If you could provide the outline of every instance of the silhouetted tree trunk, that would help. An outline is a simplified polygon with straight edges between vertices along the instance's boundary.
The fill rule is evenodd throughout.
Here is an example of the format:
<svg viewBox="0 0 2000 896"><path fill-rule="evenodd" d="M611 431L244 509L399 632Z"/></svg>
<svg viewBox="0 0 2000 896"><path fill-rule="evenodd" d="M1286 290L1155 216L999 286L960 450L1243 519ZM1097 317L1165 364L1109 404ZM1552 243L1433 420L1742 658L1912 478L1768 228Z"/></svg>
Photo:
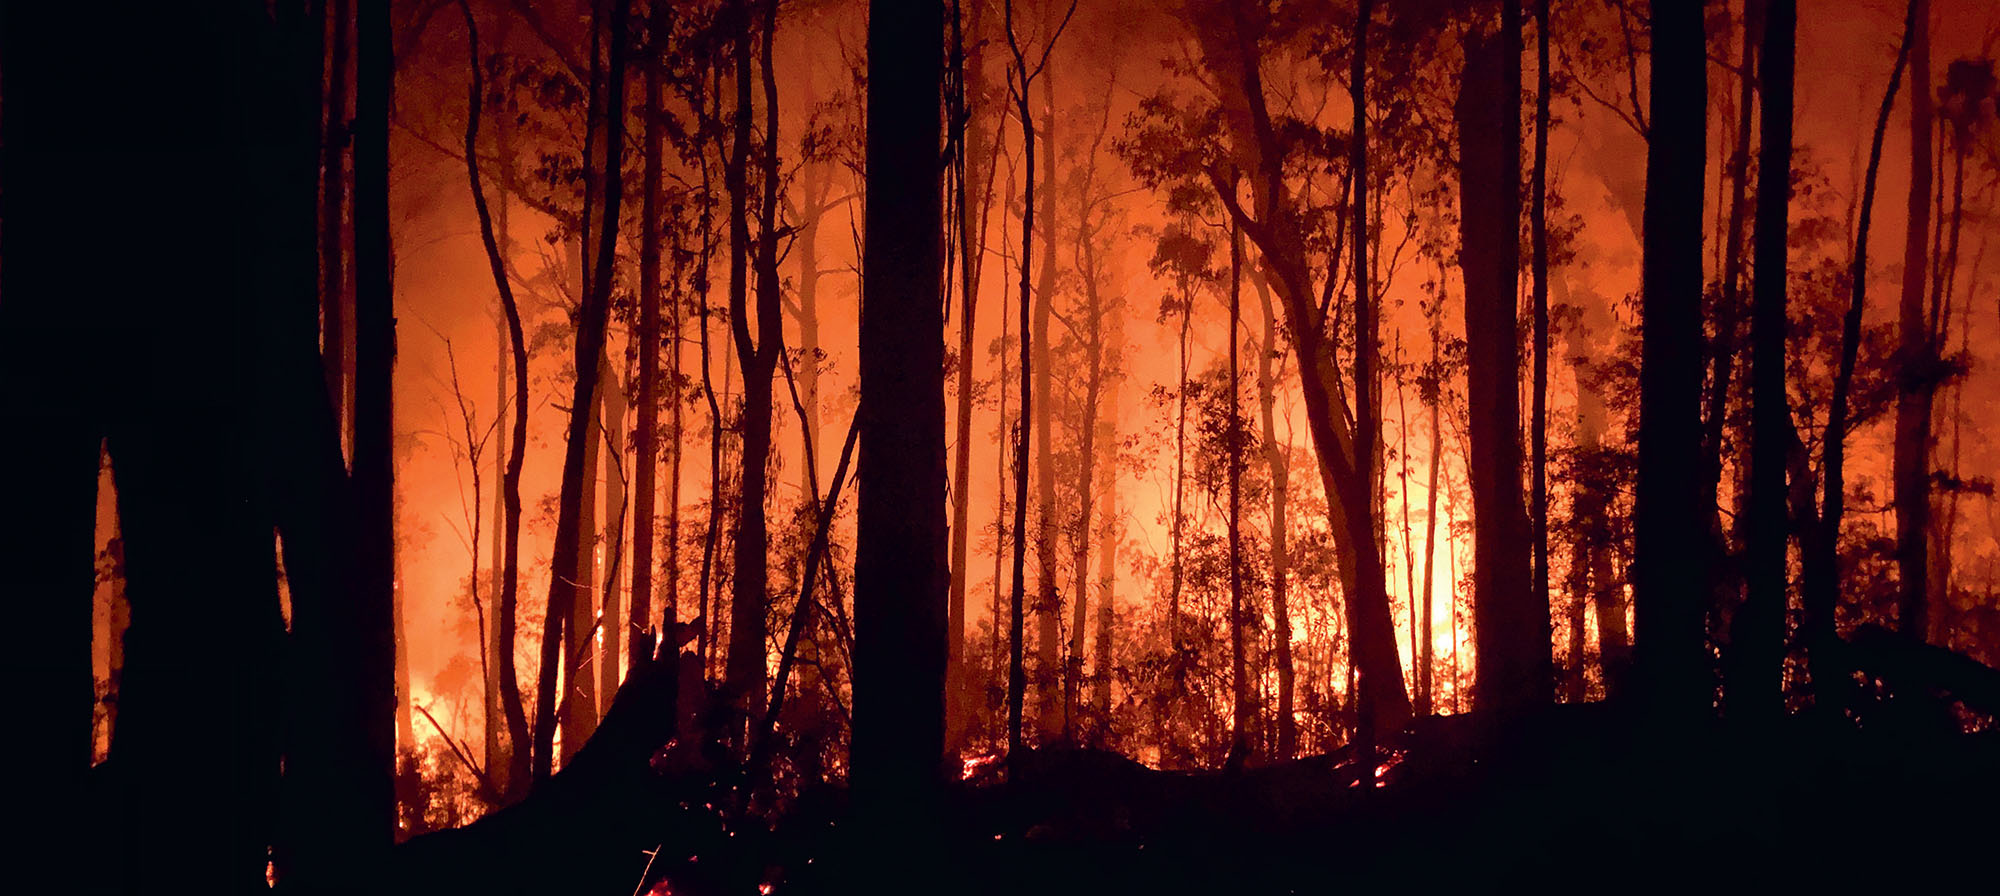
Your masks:
<svg viewBox="0 0 2000 896"><path fill-rule="evenodd" d="M1185 549L1184 545L1185 511L1186 424L1188 407L1189 359L1192 308L1195 291L1184 282L1181 289L1180 323L1177 341L1178 376L1175 389L1176 414L1174 475L1170 521L1171 564L1167 613L1172 664L1175 676L1175 687L1168 700L1177 700L1186 672L1181 634L1180 603L1185 581Z"/></svg>
<svg viewBox="0 0 2000 896"><path fill-rule="evenodd" d="M1106 329L1106 381L1105 410L1099 419L1097 441L1103 467L1098 487L1097 533L1098 555L1096 622L1092 676L1092 743L1102 748L1111 736L1111 686L1115 663L1114 644L1116 622L1117 562L1120 529L1118 517L1118 419L1123 372L1118 368L1123 355L1123 334L1122 313L1113 308Z"/></svg>
<svg viewBox="0 0 2000 896"><path fill-rule="evenodd" d="M593 665L596 678L594 717L601 718L616 692L621 668L621 651L628 626L623 609L620 574L626 548L625 529L629 501L624 451L628 404L621 371L626 369L623 363L614 366L608 353L601 362L603 368L600 373L602 449L604 453L605 499L603 507L607 524L603 581L600 600L599 637L593 651Z"/></svg>
<svg viewBox="0 0 2000 896"><path fill-rule="evenodd" d="M339 706L349 714L340 724L353 727L351 753L343 758L341 799L318 809L335 835L321 845L330 861L367 860L392 839L395 818L390 776L394 765L393 702L398 696L394 684L395 507L393 381L396 346L389 202L389 113L394 93L390 16L386 1L362 4L358 24L354 169L355 271L356 279L353 485L357 518L353 558L357 590L349 599L354 620Z"/></svg>
<svg viewBox="0 0 2000 896"><path fill-rule="evenodd" d="M1083 214L1079 216L1079 273L1084 295L1084 396L1077 428L1077 517L1072 532L1072 597L1070 635L1064 673L1064 707L1062 728L1064 741L1074 741L1082 691L1091 575L1089 564L1093 503L1098 499L1091 488L1095 471L1101 395L1106 376L1103 331L1104 307L1096 279L1099 273L1092 241L1095 235L1089 223L1090 202L1086 195Z"/></svg>
<svg viewBox="0 0 2000 896"><path fill-rule="evenodd" d="M461 5L468 25L471 78L468 90L468 114L464 147L468 176L490 273L499 293L512 362L513 416L500 492L502 515L494 648L498 697L508 731L508 763L503 785L508 802L525 794L530 774L530 735L521 693L514 646L517 623L521 502L521 479L527 436L527 347L521 313L508 278L493 219L486 200L478 164L477 141L484 90L477 30L468 5ZM499 146L501 159L508 158L504 127ZM489 772L494 762L488 755Z"/></svg>
<svg viewBox="0 0 2000 896"><path fill-rule="evenodd" d="M715 182L709 152L700 153L704 200L700 220L702 248L697 261L695 296L700 308L698 343L701 373L701 394L708 408L709 487L698 579L696 652L705 678L710 672L713 649L710 633L717 623L711 605L711 593L721 535L725 445L724 420L713 373L710 289L710 262L715 252ZM704 107L719 157L722 151L719 120L721 112L720 63L711 65L714 107ZM725 165L725 191L729 179Z"/></svg>
<svg viewBox="0 0 2000 896"><path fill-rule="evenodd" d="M350 138L347 101L350 36L354 21L350 0L334 0L325 6L328 19L325 26L330 45L325 71L325 120L321 143L321 179L320 234L322 356L327 388L336 422L345 420L352 407L353 369L352 341L348 338L354 310L348 291L346 242L347 228L347 149Z"/></svg>
<svg viewBox="0 0 2000 896"><path fill-rule="evenodd" d="M1050 330L1056 289L1056 190L1043 190L1039 213L1045 232L1030 339L1035 355L1033 412L1036 458L1036 511L1035 548L1037 567L1037 595L1035 603L1038 663L1036 667L1037 723L1044 742L1054 737L1062 726L1061 677L1061 598L1058 585L1059 565L1056 556L1057 523ZM1042 74L1043 104L1049 113L1040 135L1043 166L1050 181L1057 179L1055 145L1055 104L1052 71Z"/></svg>
<svg viewBox="0 0 2000 896"><path fill-rule="evenodd" d="M552 775L557 672L564 624L577 603L583 560L578 549L583 508L586 450L593 436L590 410L600 367L596 362L604 350L622 185L625 90L610 90L608 94L602 175L603 189L603 223L599 231L590 292L585 293L578 317L576 374L568 428L551 567L550 588L537 689L538 696L533 775L538 787ZM630 0L615 0L609 27L608 83L623 84Z"/></svg>
<svg viewBox="0 0 2000 896"><path fill-rule="evenodd" d="M1409 700L1403 684L1376 523L1377 507L1372 477L1366 475L1375 448L1360 440L1344 404L1344 387L1334 359L1335 344L1325 332L1324 317L1314 305L1315 295L1292 199L1284 184L1283 149L1268 108L1257 60L1258 23L1246 19L1242 9L1234 7L1234 45L1217 42L1203 46L1212 70L1234 80L1247 107L1247 130L1236 136L1238 155L1257 161L1250 182L1254 216L1218 183L1212 183L1233 217L1241 222L1275 276L1271 283L1284 304L1301 373L1301 388L1332 524L1350 646L1358 687L1357 709L1363 741L1374 731L1395 731L1409 718ZM1365 52L1365 14L1357 18L1356 49ZM1221 173L1211 171L1211 181L1220 181ZM1359 80L1352 89L1362 94Z"/></svg>
<svg viewBox="0 0 2000 896"><path fill-rule="evenodd" d="M1930 521L1930 462L1937 348L1924 301L1927 264L1926 236L1930 230L1933 136L1936 120L1930 75L1929 0L1914 0L1913 33L1909 63L1911 84L1910 161L1912 175L1907 208L1908 220L1901 293L1898 309L1897 398L1893 448L1893 493L1897 533L1896 556L1899 577L1898 618L1900 631L1920 639L1927 637L1928 540Z"/></svg>
<svg viewBox="0 0 2000 896"><path fill-rule="evenodd" d="M667 32L671 26L669 5L661 0L649 0L648 11L649 58L645 61L639 250L638 323L634 337L638 361L637 405L633 480L637 501L633 508L633 550L630 611L632 623L625 633L629 653L637 663L642 640L653 627L652 591L653 587L660 389L659 377L661 282L661 204L666 147L662 105ZM678 653L677 647L669 646L669 655ZM678 390L677 375L670 387ZM667 662L670 671L679 664ZM674 349L678 353L678 331Z"/></svg>
<svg viewBox="0 0 2000 896"><path fill-rule="evenodd" d="M1263 338L1259 347L1258 383L1264 454L1271 483L1271 515L1269 539L1270 584L1274 625L1273 634L1278 681L1277 760L1292 759L1298 750L1295 711L1295 674L1292 650L1292 627L1289 603L1289 446L1279 440L1275 423L1275 410L1278 376L1273 366L1281 351L1279 331L1269 289L1261 274L1252 272L1252 281L1258 293L1262 317Z"/></svg>
<svg viewBox="0 0 2000 896"><path fill-rule="evenodd" d="M578 379L585 364L593 368L593 389L582 394L589 427L583 446L583 475L577 496L578 520L573 539L554 548L577 556L576 571L571 575L575 597L563 629L560 683L547 697L555 703L563 736L559 758L566 763L589 737L596 724L596 676L598 488L602 447L602 415L605 387L604 349L601 345L595 354L577 361ZM608 90L602 51L608 0L590 0L587 24L589 31L589 68L585 86L584 135L581 180L584 186L578 239L569 243L577 264L579 316L574 328L580 345L583 327L582 307L595 291L592 239L597 227L594 209L600 209L605 175L596 158L603 144Z"/></svg>
<svg viewBox="0 0 2000 896"><path fill-rule="evenodd" d="M1752 322L1752 442L1746 552L1748 596L1732 627L1732 644L1739 664L1728 683L1731 711L1771 717L1783 712L1784 615L1787 604L1787 470L1792 427L1786 381L1788 203L1790 191L1796 0L1768 0L1761 51L1763 100L1760 129Z"/></svg>
<svg viewBox="0 0 2000 896"><path fill-rule="evenodd" d="M1550 701L1549 626L1545 602L1538 602L1530 580L1531 536L1522 498L1518 387L1519 351L1517 304L1520 160L1518 99L1521 76L1518 4L1508 2L1498 35L1476 32L1469 37L1457 105L1461 199L1461 265L1464 271L1470 454L1468 464L1474 508L1474 626L1478 636L1475 705L1507 716Z"/></svg>
<svg viewBox="0 0 2000 896"><path fill-rule="evenodd" d="M1741 295L1745 249L1744 231L1749 215L1749 159L1758 85L1758 46L1764 26L1763 0L1743 4L1743 34L1732 146L1724 166L1728 187L1723 228L1720 234L1720 280L1715 315L1715 334L1710 344L1711 373L1708 379L1704 416L1704 480L1719 499L1706 508L1713 563L1712 591L1716 607L1734 606L1743 583L1738 565L1731 563L1730 542L1723 525L1720 493L1729 397L1740 349L1740 324L1744 311Z"/></svg>
<svg viewBox="0 0 2000 896"><path fill-rule="evenodd" d="M1651 4L1652 31L1649 150L1643 232L1641 396L1633 580L1640 633L1637 660L1646 695L1662 718L1683 720L1709 713L1712 687L1705 636L1707 546L1701 506L1712 497L1701 492L1701 370L1702 216L1705 150L1706 57L1702 2L1655 2Z"/></svg>
<svg viewBox="0 0 2000 896"><path fill-rule="evenodd" d="M985 208L990 202L990 193L983 195L976 215L972 200L972 184L980 181L987 148L983 120L985 87L983 77L984 45L981 39L984 2L972 2L969 13L953 2L952 57L955 89L950 97L957 148L952 177L958 229L960 307L952 485L951 562L947 664L947 741L954 750L962 746L973 696L964 667L965 603L969 574L972 423L974 382L975 316L983 251Z"/></svg>
<svg viewBox="0 0 2000 896"><path fill-rule="evenodd" d="M859 482L855 585L854 711L852 777L857 810L865 824L880 834L897 833L870 879L915 885L926 862L893 857L913 839L925 839L934 824L942 778L948 597L943 334L940 243L942 232L940 138L943 4L874 2L870 17L866 168L868 173L860 323Z"/></svg>
<svg viewBox="0 0 2000 896"><path fill-rule="evenodd" d="M1550 603L1550 579L1548 530L1547 457L1547 414L1549 330L1548 286L1547 165L1551 91L1551 46L1549 0L1535 0L1534 12L1537 46L1536 102L1534 124L1534 164L1530 185L1530 228L1532 280L1532 325L1533 355L1529 471L1531 478L1528 515L1533 543L1532 570L1530 580L1536 604L1546 609Z"/></svg>
<svg viewBox="0 0 2000 896"><path fill-rule="evenodd" d="M1228 382L1227 463L1228 515L1227 526L1230 602L1229 611L1232 705L1231 740L1227 763L1230 769L1240 769L1250 753L1249 730L1252 718L1243 629L1245 613L1242 570L1241 513L1242 434L1240 420L1240 386L1239 339L1242 245L1239 225L1232 222L1230 233L1230 279L1228 289ZM1229 189L1236 189L1233 178Z"/></svg>
<svg viewBox="0 0 2000 896"><path fill-rule="evenodd" d="M1422 576L1419 643L1415 648L1415 713L1421 717L1429 717L1435 710L1434 640L1433 601L1439 482L1442 463L1442 408L1443 400L1440 320L1443 311L1440 305L1429 310L1431 352L1423 398L1429 409L1430 442L1428 455L1427 498L1424 544L1424 571ZM1456 636L1456 618L1453 622L1454 644ZM1452 582L1448 589L1455 592L1456 584ZM1447 529L1447 542L1452 537Z"/></svg>
<svg viewBox="0 0 2000 896"><path fill-rule="evenodd" d="M497 764L504 751L502 737L504 723L499 681L498 656L503 637L499 630L496 616L488 614L481 649L482 683L482 762L489 777L497 779L501 772ZM495 439L493 481L497 483L504 481L507 458L508 377L506 368L509 351L508 334L503 318L495 316L495 418L493 429ZM504 520L506 504L502 488L497 485L492 489L491 518L493 522L488 528L491 541L488 556L488 599L495 602L502 588L502 558L505 548ZM506 643L512 644L512 632L506 636Z"/></svg>
<svg viewBox="0 0 2000 896"><path fill-rule="evenodd" d="M1832 662L1836 644L1835 612L1839 599L1840 579L1838 544L1845 503L1844 462L1852 381L1858 358L1866 299L1867 252L1877 178L1890 114L1917 36L1921 0L1911 0L1907 8L1904 33L1875 123L1861 197L1849 271L1851 296L1843 317L1840 351L1823 439L1822 486L1818 530L1803 541L1802 590L1811 677L1820 706L1836 711L1841 701L1835 691L1842 689L1848 670Z"/></svg>
<svg viewBox="0 0 2000 896"><path fill-rule="evenodd" d="M67 880L69 889L240 891L262 885L276 802L281 630L273 556L273 482L296 478L348 498L318 351L315 162L318 156L318 27L291 9L275 29L263 10L131 7L110 15L55 4L0 5L0 79L6 91L0 161L5 263L0 269L0 396L9 435L0 445L0 502L9 508L0 547L8 573L9 631L25 633L0 661L19 691L11 698L5 761L19 773L8 794L9 812L33 820L10 842L9 863L31 880ZM112 766L91 775L91 582L100 443L109 437L132 612ZM354 652L359 684L382 684L378 732L390 722L382 653ZM132 234L109 265L102 240L82 239L113 207ZM136 127L177 136L114 166L102 161ZM370 846L388 844L387 810L357 836ZM282 339L256 339L267 316L283 316ZM273 397L286 402L283 433L268 432ZM84 37L103 58L78 67L77 44ZM291 442L310 408L315 439ZM386 593L364 595L351 609L373 610ZM228 260L213 265L216 246L231 247ZM87 798L102 780L108 802Z"/></svg>
<svg viewBox="0 0 2000 896"><path fill-rule="evenodd" d="M731 325L744 378L742 479L733 557L729 652L724 683L735 710L729 727L730 742L739 751L746 748L744 723L759 712L766 683L765 635L768 580L765 502L772 427L771 389L781 343L782 312L776 268L776 183L777 177L775 85L770 81L770 39L775 30L775 7L766 7L762 64L765 74L766 132L760 160L764 184L761 205L764 226L755 246L757 335L752 342L743 265L749 252L747 167L750 148L750 45L754 33L746 0L735 7L742 28L736 48L736 126L731 160L732 242L742 241L744 248L732 256Z"/></svg>
<svg viewBox="0 0 2000 896"><path fill-rule="evenodd" d="M1027 481L1030 461L1029 441L1035 403L1033 333L1034 323L1031 309L1032 247L1035 210L1035 127L1028 92L1037 71L1029 70L1015 31L1012 0L1003 0L1006 35L1013 59L1010 89L1022 130L1024 178L1019 285L1019 393L1021 405L1015 436L1015 497L1009 631L1008 726L1008 762L1017 768L1023 757L1023 723L1026 684L1024 630Z"/></svg>

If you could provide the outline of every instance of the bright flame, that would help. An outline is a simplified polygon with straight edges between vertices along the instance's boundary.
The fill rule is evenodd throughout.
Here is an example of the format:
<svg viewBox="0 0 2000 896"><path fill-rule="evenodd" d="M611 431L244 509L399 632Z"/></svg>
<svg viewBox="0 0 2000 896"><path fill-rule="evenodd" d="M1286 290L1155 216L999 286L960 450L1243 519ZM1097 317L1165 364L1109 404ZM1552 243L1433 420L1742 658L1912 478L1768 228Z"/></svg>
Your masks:
<svg viewBox="0 0 2000 896"><path fill-rule="evenodd" d="M980 756L968 757L962 761L961 780L970 780L977 774L980 769L993 765L998 762L1000 758L999 754L985 754Z"/></svg>

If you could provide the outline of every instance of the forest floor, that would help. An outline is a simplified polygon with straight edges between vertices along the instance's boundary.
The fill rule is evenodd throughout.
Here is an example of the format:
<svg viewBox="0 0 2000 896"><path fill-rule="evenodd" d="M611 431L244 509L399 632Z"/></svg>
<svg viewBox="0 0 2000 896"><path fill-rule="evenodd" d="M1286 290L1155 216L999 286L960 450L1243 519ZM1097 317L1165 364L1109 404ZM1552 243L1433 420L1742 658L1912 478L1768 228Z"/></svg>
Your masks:
<svg viewBox="0 0 2000 896"><path fill-rule="evenodd" d="M1890 692L1879 674L1839 713L1805 711L1756 725L1716 720L1671 726L1616 704L1559 705L1500 727L1478 713L1420 719L1366 763L1345 752L1224 771L1160 771L1111 752L1057 748L1033 751L1010 773L992 762L952 787L938 819L890 842L860 836L842 789L822 786L789 799L779 811L741 812L726 775L655 752L666 736L649 675L629 680L595 738L549 787L466 828L420 838L402 848L391 877L411 893L770 894L937 892L959 894L1440 892L1722 889L1931 892L1960 877L1985 872L2000 840L2000 732L1992 726L2000 673L1933 647L1882 656L1903 690Z"/></svg>
<svg viewBox="0 0 2000 896"><path fill-rule="evenodd" d="M1518 887L1557 892L1612 887L1856 888L1873 881L1905 892L1979 870L2000 838L2000 736L1897 723L1864 728L1798 716L1756 732L1720 723L1696 732L1664 732L1599 705L1556 708L1507 732L1482 731L1477 716L1425 720L1367 769L1338 754L1225 772L1161 772L1108 752L1040 750L1013 781L964 781L951 801L946 825L903 857L937 879L936 892L987 894L1088 893L1300 893L1389 890L1490 892ZM672 893L748 892L750 878L778 893L902 892L864 885L846 856L873 851L840 835L840 796L802 802L771 834L717 841L716 862L684 864L667 876Z"/></svg>

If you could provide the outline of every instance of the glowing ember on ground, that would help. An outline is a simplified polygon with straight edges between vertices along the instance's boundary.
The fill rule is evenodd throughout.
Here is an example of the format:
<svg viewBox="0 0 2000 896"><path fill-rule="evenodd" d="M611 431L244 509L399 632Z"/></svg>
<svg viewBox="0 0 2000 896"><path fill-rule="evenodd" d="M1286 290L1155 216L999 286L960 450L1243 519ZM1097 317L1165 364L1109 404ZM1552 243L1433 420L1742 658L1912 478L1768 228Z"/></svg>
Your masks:
<svg viewBox="0 0 2000 896"><path fill-rule="evenodd" d="M983 768L994 765L999 762L1000 758L999 754L986 754L967 758L962 761L961 780L970 780Z"/></svg>

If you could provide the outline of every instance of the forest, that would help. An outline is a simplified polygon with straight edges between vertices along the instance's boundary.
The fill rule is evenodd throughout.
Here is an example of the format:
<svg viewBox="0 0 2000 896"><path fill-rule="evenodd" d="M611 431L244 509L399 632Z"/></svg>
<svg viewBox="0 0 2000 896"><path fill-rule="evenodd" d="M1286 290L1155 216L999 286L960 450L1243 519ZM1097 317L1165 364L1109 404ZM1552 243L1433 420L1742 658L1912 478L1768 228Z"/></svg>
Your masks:
<svg viewBox="0 0 2000 896"><path fill-rule="evenodd" d="M1260 893L1841 885L1924 890L1983 866L2000 821L2000 267L1999 6L1967 0L239 0L185 4L0 2L0 594L7 595L9 862L31 889L85 893Z"/></svg>

